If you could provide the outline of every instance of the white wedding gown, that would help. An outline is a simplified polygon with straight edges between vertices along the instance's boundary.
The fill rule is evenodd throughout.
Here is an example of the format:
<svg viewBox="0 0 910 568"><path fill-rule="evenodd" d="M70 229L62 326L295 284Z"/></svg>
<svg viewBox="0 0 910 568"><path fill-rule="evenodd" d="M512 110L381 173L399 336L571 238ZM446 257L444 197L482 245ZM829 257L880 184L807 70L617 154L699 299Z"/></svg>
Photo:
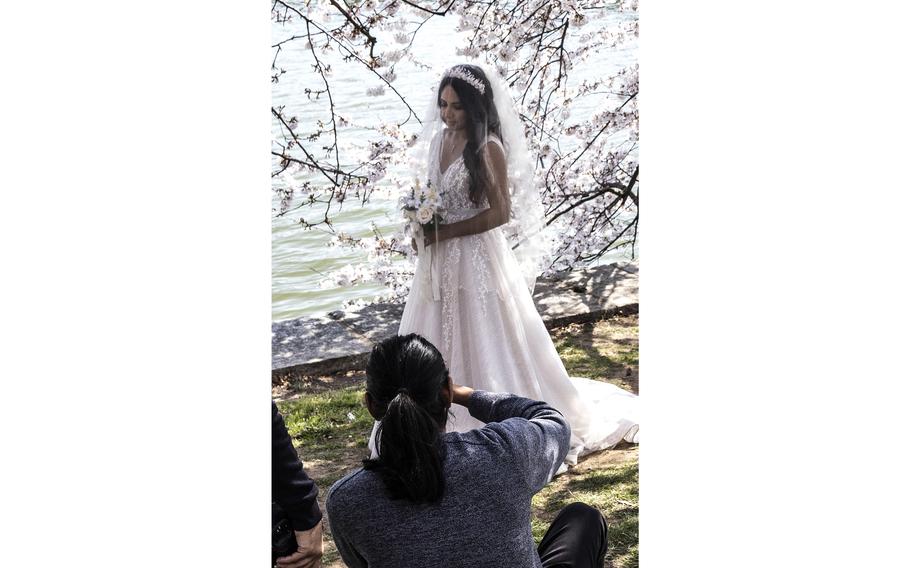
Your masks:
<svg viewBox="0 0 910 568"><path fill-rule="evenodd" d="M546 402L561 411L572 426L572 444L565 463L572 466L580 455L612 447L622 440L637 442L638 426L638 397L611 384L568 376L535 305L524 278L500 227L478 234L446 240L430 247L429 253L419 257L416 273L400 323L399 334L418 333L435 345L443 355L453 381L473 388L496 392L507 392ZM441 190L445 209L445 223L452 223L473 217L488 207L485 198L479 207L468 198L468 172L460 156L442 173L439 164L439 140L438 136L430 148L429 175L431 183ZM482 426L463 406L452 405L447 431L464 431Z"/></svg>

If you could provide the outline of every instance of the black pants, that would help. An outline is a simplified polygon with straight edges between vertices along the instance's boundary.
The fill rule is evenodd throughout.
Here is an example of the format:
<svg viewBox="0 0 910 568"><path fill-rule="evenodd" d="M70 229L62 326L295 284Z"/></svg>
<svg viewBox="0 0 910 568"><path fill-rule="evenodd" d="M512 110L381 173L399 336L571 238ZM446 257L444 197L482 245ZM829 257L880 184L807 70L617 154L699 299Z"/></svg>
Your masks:
<svg viewBox="0 0 910 568"><path fill-rule="evenodd" d="M585 504L577 502L563 508L548 529L537 550L544 568L602 568L607 550L607 526L606 521L599 511Z"/></svg>

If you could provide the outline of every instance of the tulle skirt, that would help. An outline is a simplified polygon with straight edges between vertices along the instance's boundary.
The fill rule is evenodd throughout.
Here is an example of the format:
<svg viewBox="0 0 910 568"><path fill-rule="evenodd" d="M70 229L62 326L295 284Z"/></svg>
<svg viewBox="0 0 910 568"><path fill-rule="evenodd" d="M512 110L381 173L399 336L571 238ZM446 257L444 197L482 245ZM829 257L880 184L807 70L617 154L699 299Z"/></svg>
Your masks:
<svg viewBox="0 0 910 568"><path fill-rule="evenodd" d="M611 384L568 376L502 232L498 228L475 235L450 239L430 247L419 257L416 273L400 323L399 334L418 333L434 344L442 353L454 382L487 391L511 393L549 403L563 414L572 427L572 444L566 463L572 466L580 456L593 451L612 447L622 440L638 442L638 397ZM464 431L483 426L461 406L453 405L447 431Z"/></svg>

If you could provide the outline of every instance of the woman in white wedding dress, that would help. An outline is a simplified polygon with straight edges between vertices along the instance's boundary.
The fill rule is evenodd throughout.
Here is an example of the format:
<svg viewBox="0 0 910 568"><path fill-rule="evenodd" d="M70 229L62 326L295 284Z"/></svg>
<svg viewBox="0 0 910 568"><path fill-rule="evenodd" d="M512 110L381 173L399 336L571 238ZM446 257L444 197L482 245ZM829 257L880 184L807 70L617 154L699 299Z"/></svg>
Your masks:
<svg viewBox="0 0 910 568"><path fill-rule="evenodd" d="M424 178L441 193L443 223L424 236L428 247L418 257L417 270L400 323L399 334L418 333L434 344L443 355L453 380L471 387L496 392L507 392L547 402L561 411L572 426L572 447L565 463L572 466L580 455L613 446L624 439L637 443L637 396L607 383L569 377L534 304L530 290L547 254L542 208L533 177L533 163L527 153L522 123L496 72L473 65L458 65L445 72L436 92L436 106L428 116L417 147L426 171ZM455 418L448 421L448 430L464 431L482 426L461 407L453 407Z"/></svg>

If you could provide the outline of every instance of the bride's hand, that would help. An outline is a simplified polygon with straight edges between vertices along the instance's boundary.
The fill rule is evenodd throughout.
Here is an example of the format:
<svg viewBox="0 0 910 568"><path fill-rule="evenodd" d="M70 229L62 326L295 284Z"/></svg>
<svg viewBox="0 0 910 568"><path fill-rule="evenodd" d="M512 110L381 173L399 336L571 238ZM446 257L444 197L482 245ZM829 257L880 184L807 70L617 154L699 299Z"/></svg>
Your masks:
<svg viewBox="0 0 910 568"><path fill-rule="evenodd" d="M441 242L449 238L447 232L447 226L440 224L433 227L432 225L425 228L425 246Z"/></svg>

